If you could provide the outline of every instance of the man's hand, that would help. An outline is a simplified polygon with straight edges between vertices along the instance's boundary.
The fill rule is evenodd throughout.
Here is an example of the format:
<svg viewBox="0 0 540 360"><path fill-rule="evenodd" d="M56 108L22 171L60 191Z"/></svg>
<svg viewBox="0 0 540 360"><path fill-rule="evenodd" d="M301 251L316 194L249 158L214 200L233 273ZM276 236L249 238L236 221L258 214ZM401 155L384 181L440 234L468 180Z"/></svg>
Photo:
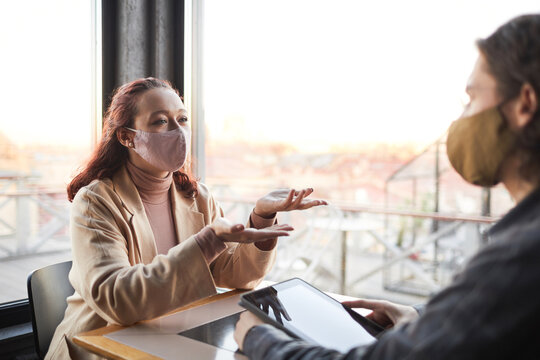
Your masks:
<svg viewBox="0 0 540 360"><path fill-rule="evenodd" d="M255 326L264 324L265 323L252 313L248 311L244 311L240 316L239 320L236 325L233 337L241 351L243 350L243 345L245 337L247 333L251 328Z"/></svg>
<svg viewBox="0 0 540 360"><path fill-rule="evenodd" d="M374 321L383 327L388 328L415 320L418 316L417 312L413 307L397 304L383 300L358 300L354 301L347 301L342 303L352 308L363 308L373 310L373 312L366 317Z"/></svg>

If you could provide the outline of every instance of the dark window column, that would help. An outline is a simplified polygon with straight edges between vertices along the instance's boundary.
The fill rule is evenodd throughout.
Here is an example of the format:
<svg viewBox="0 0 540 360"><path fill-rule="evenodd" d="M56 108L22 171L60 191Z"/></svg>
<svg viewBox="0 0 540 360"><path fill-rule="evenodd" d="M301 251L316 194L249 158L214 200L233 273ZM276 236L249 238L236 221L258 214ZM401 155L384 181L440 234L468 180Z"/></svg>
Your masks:
<svg viewBox="0 0 540 360"><path fill-rule="evenodd" d="M168 80L179 90L182 96L184 92L183 86L184 78L183 70L184 64L184 0L102 0L102 60L103 112L108 107L112 93L117 87L125 83L139 78L151 76Z"/></svg>

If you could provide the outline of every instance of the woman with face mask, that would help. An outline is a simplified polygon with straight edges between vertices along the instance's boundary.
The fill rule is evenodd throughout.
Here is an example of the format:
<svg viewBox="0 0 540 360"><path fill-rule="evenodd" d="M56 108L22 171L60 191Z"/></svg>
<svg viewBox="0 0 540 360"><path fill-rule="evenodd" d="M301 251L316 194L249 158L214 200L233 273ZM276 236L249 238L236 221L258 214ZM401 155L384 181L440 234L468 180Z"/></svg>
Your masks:
<svg viewBox="0 0 540 360"><path fill-rule="evenodd" d="M275 213L324 205L325 201L307 199L314 189L273 191L257 201L246 228L241 224L232 224L224 218L222 210L204 185L192 179L186 161L190 145L190 130L186 110L177 92L168 82L153 78L135 80L117 89L105 118L103 136L87 164L68 186L68 197L72 202L70 227L72 243L73 264L69 278L76 292L69 297L64 319L55 331L46 359L87 359L98 358L72 343L71 336L110 324L128 325L162 315L190 302L215 294L216 286L247 289L255 287L270 269L274 261L277 236L287 236L292 227L277 224Z"/></svg>
<svg viewBox="0 0 540 360"><path fill-rule="evenodd" d="M538 103L540 92L540 14L517 17L501 27L488 38L478 41L479 56L467 85L470 101L461 117L450 126L447 141L447 151L450 162L465 180L475 185L490 186L502 182L517 204L488 233L490 241L455 278L452 284L434 297L423 307L414 308L383 301L358 300L346 303L352 307L360 307L374 310L368 317L389 329L374 343L368 346L355 348L344 354L293 339L269 325L265 325L248 311L242 314L235 330L235 339L243 351L252 359L540 359L539 339L537 325L540 321L540 115Z"/></svg>

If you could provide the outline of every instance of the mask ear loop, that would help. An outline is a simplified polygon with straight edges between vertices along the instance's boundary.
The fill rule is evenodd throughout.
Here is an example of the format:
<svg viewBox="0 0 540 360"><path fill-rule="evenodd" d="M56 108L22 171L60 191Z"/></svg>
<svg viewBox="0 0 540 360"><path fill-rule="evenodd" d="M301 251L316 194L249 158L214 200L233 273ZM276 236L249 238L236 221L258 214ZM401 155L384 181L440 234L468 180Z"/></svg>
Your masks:
<svg viewBox="0 0 540 360"><path fill-rule="evenodd" d="M134 147L134 142L130 140L129 140L127 144L128 145L124 145L129 148L134 148L135 146ZM138 131L134 129L127 127L123 127L126 129L134 132L137 133Z"/></svg>
<svg viewBox="0 0 540 360"><path fill-rule="evenodd" d="M512 99L507 98L507 99L502 100L496 107L503 120L504 125L511 130L509 121L505 114L503 110L503 107Z"/></svg>
<svg viewBox="0 0 540 360"><path fill-rule="evenodd" d="M510 123L506 115L503 110L503 108L508 102L512 100L512 98L506 98L499 103L496 107L503 121L504 127L506 127L508 130L516 135L516 140L512 148L508 153L512 153L518 151L519 147L523 146L527 148L524 140L523 133L516 132L510 127ZM500 178L500 173L501 169L499 168L497 177ZM537 144L539 150L540 148L539 144Z"/></svg>
<svg viewBox="0 0 540 360"><path fill-rule="evenodd" d="M516 144L516 148L518 147L522 147L528 150L539 153L540 151L540 143L539 139L534 138L530 138L526 136L529 127L533 128L532 131L534 134L534 122L535 124L534 117L531 122L523 128L521 132L516 133L519 143L520 144ZM505 115L502 110L502 106L506 103L512 99L508 99L501 102L498 106L500 112L506 125L509 126L509 123ZM538 129L537 133L540 135L540 107L534 116L536 117L536 123L539 123L536 126Z"/></svg>
<svg viewBox="0 0 540 360"><path fill-rule="evenodd" d="M515 133L518 139L519 143L520 144L516 143L516 148L521 146L528 150L536 151L540 151L540 142L533 140L529 139L525 136L526 132L527 125L521 132L515 132L510 128L510 124L503 110L503 106L513 99L509 98L500 102L497 106L499 112L504 122L505 126L509 128L513 132ZM538 120L540 123L540 111L538 109L537 114Z"/></svg>
<svg viewBox="0 0 540 360"><path fill-rule="evenodd" d="M520 144L516 144L516 147L522 147L527 150L532 151L537 153L540 152L540 142L538 138L540 135L540 108L536 110L536 113L529 123L530 124L525 125L522 130L516 133ZM505 122L507 121L505 117L501 110ZM532 133L530 137L525 134Z"/></svg>

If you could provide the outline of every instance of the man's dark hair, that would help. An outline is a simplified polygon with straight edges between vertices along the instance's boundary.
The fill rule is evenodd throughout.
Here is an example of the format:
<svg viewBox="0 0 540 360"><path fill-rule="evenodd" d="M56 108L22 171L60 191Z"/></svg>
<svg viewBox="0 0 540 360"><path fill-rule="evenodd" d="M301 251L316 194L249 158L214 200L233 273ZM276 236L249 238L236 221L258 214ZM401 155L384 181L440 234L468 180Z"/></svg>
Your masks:
<svg viewBox="0 0 540 360"><path fill-rule="evenodd" d="M530 84L534 90L538 101L540 99L540 13L516 17L500 27L491 35L485 39L477 40L477 47L488 63L488 71L495 77L497 84L497 90L503 99L507 100L516 97L525 83ZM522 155L523 164L521 170L525 178L536 181L540 181L540 112L538 108L531 121L522 131L519 138L518 151Z"/></svg>

